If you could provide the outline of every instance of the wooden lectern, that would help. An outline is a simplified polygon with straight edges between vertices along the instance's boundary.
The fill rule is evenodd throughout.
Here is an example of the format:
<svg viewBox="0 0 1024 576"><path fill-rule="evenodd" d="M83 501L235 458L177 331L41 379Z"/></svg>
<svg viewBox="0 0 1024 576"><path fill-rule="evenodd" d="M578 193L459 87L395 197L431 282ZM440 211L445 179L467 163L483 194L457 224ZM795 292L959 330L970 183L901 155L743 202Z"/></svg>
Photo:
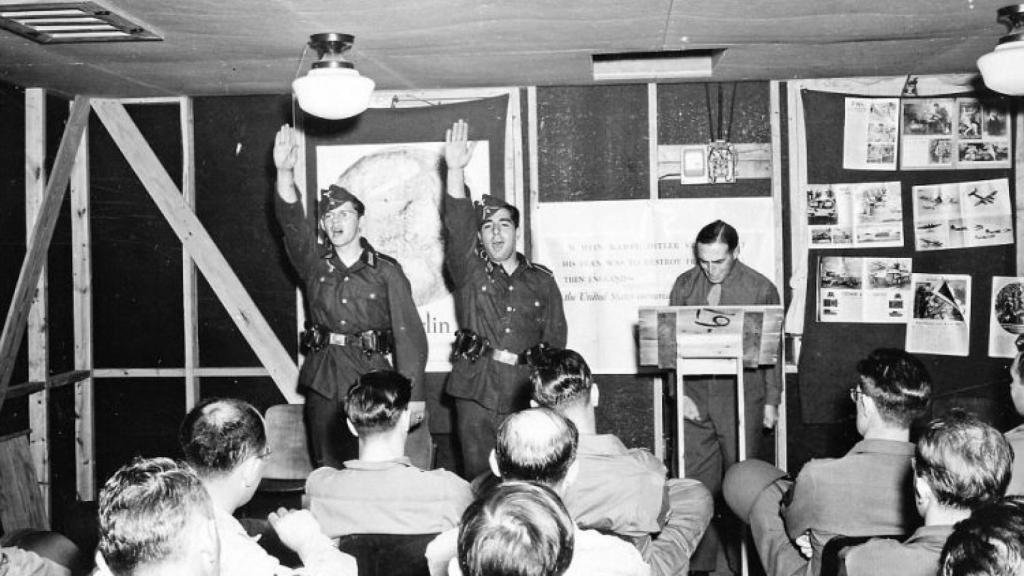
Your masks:
<svg viewBox="0 0 1024 576"><path fill-rule="evenodd" d="M673 461L679 478L685 475L683 440L684 430L683 405L683 376L688 375L732 375L736 377L737 393L738 457L741 461L746 455L743 369L775 364L779 361L784 309L780 306L677 306L673 307L644 307L639 310L639 364L644 367L651 367L675 373L675 452Z"/></svg>

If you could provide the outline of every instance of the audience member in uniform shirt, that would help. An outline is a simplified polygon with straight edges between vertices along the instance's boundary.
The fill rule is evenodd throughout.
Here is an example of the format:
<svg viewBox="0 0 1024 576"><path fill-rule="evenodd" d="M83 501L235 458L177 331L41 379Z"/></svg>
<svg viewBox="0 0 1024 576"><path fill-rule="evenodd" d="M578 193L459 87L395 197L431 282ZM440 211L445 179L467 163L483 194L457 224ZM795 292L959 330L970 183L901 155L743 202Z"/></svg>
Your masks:
<svg viewBox="0 0 1024 576"><path fill-rule="evenodd" d="M1009 497L982 506L973 512L971 516L956 525L942 552L940 576L1024 576L1024 500L1020 497Z"/></svg>
<svg viewBox="0 0 1024 576"><path fill-rule="evenodd" d="M561 497L575 479L578 471L576 460L578 433L573 423L550 409L534 408L511 415L499 427L495 447L490 459L494 472L504 481L526 481L546 485ZM565 574L572 576L647 576L650 572L650 568L633 545L617 537L574 527L574 556ZM454 576L463 574L457 558L459 530L453 529L442 533L428 545L426 555L432 576L447 574Z"/></svg>
<svg viewBox="0 0 1024 576"><path fill-rule="evenodd" d="M697 479L666 479L667 470L661 461L645 449L629 449L613 434L597 434L596 409L599 403L599 389L585 360L575 350L549 349L534 350L529 356L534 367L533 382L533 403L556 411L574 423L580 433L577 460L579 473L564 495L565 504L579 526L634 538L645 560L650 563L653 574L669 576L688 572L690 558L707 528L713 513L713 502L710 491Z"/></svg>
<svg viewBox="0 0 1024 576"><path fill-rule="evenodd" d="M259 485L268 451L266 430L262 415L253 407L240 399L206 399L186 415L179 432L179 439L187 462L196 472L210 496L220 540L221 575L226 576L290 576L298 574L312 576L355 576L357 572L355 559L339 551L323 533L310 511L280 509L267 518L282 543L297 553L305 567L295 570L281 565L278 559L267 553L246 531L232 514L252 499Z"/></svg>
<svg viewBox="0 0 1024 576"><path fill-rule="evenodd" d="M220 572L220 546L212 502L209 495L191 468L167 458L135 459L116 471L106 482L99 495L98 511L99 542L96 556L98 576L218 576Z"/></svg>
<svg viewBox="0 0 1024 576"><path fill-rule="evenodd" d="M345 404L347 424L359 441L359 459L345 462L343 469L323 467L313 471L307 480L306 493L310 509L330 538L351 534L435 534L458 525L462 513L473 499L469 484L454 473L441 469L423 470L414 466L404 452L410 424L411 381L395 370L365 373L348 392Z"/></svg>
<svg viewBox="0 0 1024 576"><path fill-rule="evenodd" d="M821 568L821 552L828 540L838 535L854 536L899 535L909 534L919 522L913 502L911 461L915 447L909 440L911 424L928 409L931 390L931 380L923 364L915 357L900 349L877 349L857 364L858 381L850 391L850 397L856 406L856 427L863 438L842 458L813 460L805 464L794 483L783 471L765 462L752 459L731 466L722 485L725 499L736 515L749 524L757 552L769 576L805 574L818 575Z"/></svg>
<svg viewBox="0 0 1024 576"><path fill-rule="evenodd" d="M1007 490L1007 495L1024 495L1024 423L1005 434L1017 456L1014 460L1010 484ZM1024 335L1017 340L1018 353L1011 364L1009 370L1011 378L1010 393L1017 414L1024 416L1024 380L1022 380L1022 374L1024 355Z"/></svg>
<svg viewBox="0 0 1024 576"><path fill-rule="evenodd" d="M932 421L918 441L913 462L915 504L925 523L902 543L891 539L875 539L847 551L842 563L847 576L935 576L938 571L941 551L955 524L969 517L972 511L983 505L1001 499L1008 484L1013 453L1005 437L993 427L962 411L956 410L946 416Z"/></svg>

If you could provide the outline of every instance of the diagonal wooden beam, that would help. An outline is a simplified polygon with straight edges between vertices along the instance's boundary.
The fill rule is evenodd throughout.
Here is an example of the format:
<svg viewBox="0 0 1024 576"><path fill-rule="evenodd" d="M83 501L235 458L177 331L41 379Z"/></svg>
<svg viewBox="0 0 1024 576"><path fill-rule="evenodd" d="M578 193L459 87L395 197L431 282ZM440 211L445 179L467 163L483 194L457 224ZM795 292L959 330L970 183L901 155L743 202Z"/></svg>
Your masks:
<svg viewBox="0 0 1024 576"><path fill-rule="evenodd" d="M164 216L222 303L237 326L288 402L297 403L303 400L297 392L298 369L199 220L189 207L182 195L120 102L97 98L92 103L93 108Z"/></svg>
<svg viewBox="0 0 1024 576"><path fill-rule="evenodd" d="M32 229L32 235L28 242L26 253L0 339L0 409L3 404L13 371L16 356L26 329L26 321L41 272L45 263L49 246L68 184L76 153L86 126L90 109L88 97L78 96L73 103L72 110L62 138L48 183Z"/></svg>

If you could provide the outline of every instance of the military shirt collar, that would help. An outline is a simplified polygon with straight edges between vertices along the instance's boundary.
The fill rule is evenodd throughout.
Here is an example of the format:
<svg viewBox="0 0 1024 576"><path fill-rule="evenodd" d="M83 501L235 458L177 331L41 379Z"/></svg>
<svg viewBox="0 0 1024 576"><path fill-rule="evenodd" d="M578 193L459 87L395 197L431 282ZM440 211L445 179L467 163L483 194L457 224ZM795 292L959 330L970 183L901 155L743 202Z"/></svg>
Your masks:
<svg viewBox="0 0 1024 576"><path fill-rule="evenodd" d="M367 240L361 237L360 240L360 244L363 249L359 260L372 268L376 268L378 262L380 258L377 252ZM328 243L328 249L322 254L321 258L329 261L336 258L336 253L333 247Z"/></svg>

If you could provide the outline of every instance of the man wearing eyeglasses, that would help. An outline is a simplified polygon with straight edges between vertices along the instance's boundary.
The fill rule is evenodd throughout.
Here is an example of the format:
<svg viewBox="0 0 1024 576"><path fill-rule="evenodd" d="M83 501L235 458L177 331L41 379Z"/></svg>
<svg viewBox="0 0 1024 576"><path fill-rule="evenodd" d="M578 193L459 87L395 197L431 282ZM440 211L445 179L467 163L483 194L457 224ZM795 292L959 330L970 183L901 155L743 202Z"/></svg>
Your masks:
<svg viewBox="0 0 1024 576"><path fill-rule="evenodd" d="M931 392L931 380L923 364L905 351L896 349L877 349L857 364L858 380L849 393L856 406L856 428L863 438L842 458L814 460L806 464L794 482L781 470L765 462L752 459L736 464L727 472L723 485L725 500L739 518L749 523L758 553L768 576L820 574L822 548L834 536L900 535L909 533L917 521L911 481L913 476L910 463L916 447L909 441L911 423L927 411Z"/></svg>
<svg viewBox="0 0 1024 576"><path fill-rule="evenodd" d="M203 401L187 414L179 429L179 439L186 461L195 472L209 496L213 506L214 520L220 540L220 576L356 576L357 570L355 559L339 551L323 533L318 523L308 510L287 510L283 508L269 515L268 520L283 544L297 553L305 567L298 571L282 566L259 545L233 516L235 510L249 502L259 486L266 458L269 454L264 419L254 407L241 400L211 398Z"/></svg>
<svg viewBox="0 0 1024 576"><path fill-rule="evenodd" d="M298 155L297 134L287 124L278 131L272 151L277 172L277 217L282 229L289 258L305 286L310 318L302 341L307 355L300 371L299 386L306 394L305 417L315 466L343 467L344 462L358 457L358 441L345 426L344 398L348 390L363 373L393 369L389 357L394 358L395 368L412 381L413 389L409 410L414 429L409 436L406 451L415 465L429 466L430 438L425 422L424 377L427 355L427 338L412 295L411 286L400 265L394 259L376 251L362 236L363 203L346 189L334 185L321 192L318 204L319 221L306 217L296 189L294 170ZM326 240L326 249L317 245L315 228Z"/></svg>

